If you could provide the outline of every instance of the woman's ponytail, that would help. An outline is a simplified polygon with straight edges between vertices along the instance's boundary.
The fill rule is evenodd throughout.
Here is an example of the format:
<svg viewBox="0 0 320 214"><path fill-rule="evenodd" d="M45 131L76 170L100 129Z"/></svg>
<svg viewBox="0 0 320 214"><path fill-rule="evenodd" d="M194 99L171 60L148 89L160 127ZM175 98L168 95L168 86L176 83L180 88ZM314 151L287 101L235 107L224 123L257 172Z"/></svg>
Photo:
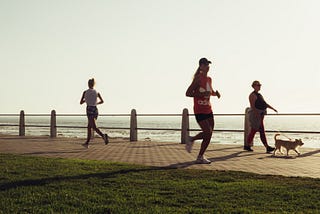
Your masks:
<svg viewBox="0 0 320 214"><path fill-rule="evenodd" d="M194 78L198 75L200 74L201 70L200 71L200 66L199 66L196 71L193 77Z"/></svg>
<svg viewBox="0 0 320 214"><path fill-rule="evenodd" d="M95 82L94 78L90 79L89 79L88 83L89 87L94 87L95 83Z"/></svg>

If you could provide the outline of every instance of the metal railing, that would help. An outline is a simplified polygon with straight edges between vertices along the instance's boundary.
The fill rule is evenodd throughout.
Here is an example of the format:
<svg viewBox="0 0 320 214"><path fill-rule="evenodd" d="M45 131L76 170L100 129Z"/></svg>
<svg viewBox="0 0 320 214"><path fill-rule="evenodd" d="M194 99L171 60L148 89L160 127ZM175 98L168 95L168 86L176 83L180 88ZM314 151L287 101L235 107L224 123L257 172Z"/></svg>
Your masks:
<svg viewBox="0 0 320 214"><path fill-rule="evenodd" d="M130 130L130 141L138 141L138 131L177 131L181 132L181 143L185 143L190 131L201 131L201 129L190 129L189 124L189 116L194 116L194 114L189 114L188 109L183 109L182 114L137 114L136 110L132 108L131 114L101 114L98 116L105 117L130 117L130 127L100 127L104 129L117 130ZM19 124L9 124L11 123L0 124L0 127L19 127L19 136L25 136L25 127L40 128L50 128L50 137L57 137L57 128L62 129L66 128L71 129L83 129L88 127L84 126L57 125L56 120L57 117L85 117L85 114L56 114L56 110L52 110L50 114L25 114L23 110L18 114L0 114L0 117L19 117ZM137 117L181 117L181 128L162 128L140 127L137 126ZM231 132L244 133L244 140L245 140L250 128L250 125L248 119L248 107L244 114L215 114L215 117L244 117L244 129L214 129L215 132ZM50 125L43 125L25 124L25 117L50 117ZM284 114L268 114L268 116L306 116L311 117L320 116L320 113L286 113ZM281 130L281 132L286 133L291 133L296 134L300 133L307 134L320 134L320 131L310 131L300 130L296 131L290 130ZM266 130L266 132L271 133L276 133L280 130Z"/></svg>

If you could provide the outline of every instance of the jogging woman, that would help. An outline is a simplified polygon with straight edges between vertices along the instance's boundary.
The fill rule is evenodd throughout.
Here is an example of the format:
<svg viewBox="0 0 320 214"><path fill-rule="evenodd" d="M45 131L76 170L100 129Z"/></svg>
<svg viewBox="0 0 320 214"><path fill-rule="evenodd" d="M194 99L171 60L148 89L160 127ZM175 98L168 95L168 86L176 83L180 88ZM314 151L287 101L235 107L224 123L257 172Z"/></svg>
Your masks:
<svg viewBox="0 0 320 214"><path fill-rule="evenodd" d="M98 112L97 105L101 104L105 103L104 102L100 94L94 88L95 82L93 78L88 80L88 85L89 89L83 92L82 99L81 97L80 104L87 103L86 112L88 120L87 133L87 138L86 143L82 144L84 147L89 148L89 144L91 137L92 133L91 131L92 129L98 133L104 140L105 144L109 144L108 136L107 134L103 134L100 130L100 129L96 127L96 123L95 121L98 117ZM99 97L99 101L98 103L98 99Z"/></svg>
<svg viewBox="0 0 320 214"><path fill-rule="evenodd" d="M186 96L193 97L194 103L194 111L195 117L197 122L201 128L202 132L193 137L189 137L186 144L186 151L191 152L194 141L202 139L201 147L197 158L195 163L204 164L209 164L212 162L205 158L204 154L209 144L211 139L214 126L214 118L210 101L210 96L216 96L220 99L220 95L218 91L214 91L212 87L212 79L208 76L208 72L210 67L211 62L205 58L201 58L199 61L199 66L195 74L192 82L186 92Z"/></svg>

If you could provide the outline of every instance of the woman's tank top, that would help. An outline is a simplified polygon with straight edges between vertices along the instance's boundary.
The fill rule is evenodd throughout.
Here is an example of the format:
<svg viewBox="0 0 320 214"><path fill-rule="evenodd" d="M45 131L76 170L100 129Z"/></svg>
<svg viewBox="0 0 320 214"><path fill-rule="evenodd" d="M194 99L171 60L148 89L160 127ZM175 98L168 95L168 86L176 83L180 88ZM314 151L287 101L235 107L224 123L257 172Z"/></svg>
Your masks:
<svg viewBox="0 0 320 214"><path fill-rule="evenodd" d="M265 101L263 97L260 93L256 92L252 92L257 96L257 100L255 102L255 108L259 109L260 110L266 110L268 105Z"/></svg>
<svg viewBox="0 0 320 214"><path fill-rule="evenodd" d="M85 91L85 101L88 107L89 106L96 106L97 102L98 93L97 92L95 89L89 89Z"/></svg>
<svg viewBox="0 0 320 214"><path fill-rule="evenodd" d="M208 96L204 97L194 97L194 113L197 114L208 114L212 113L212 107L210 101L210 97L212 96ZM199 92L203 92L208 91L212 92L211 86L212 82L211 78L203 75L201 74L199 74L200 81L200 85Z"/></svg>

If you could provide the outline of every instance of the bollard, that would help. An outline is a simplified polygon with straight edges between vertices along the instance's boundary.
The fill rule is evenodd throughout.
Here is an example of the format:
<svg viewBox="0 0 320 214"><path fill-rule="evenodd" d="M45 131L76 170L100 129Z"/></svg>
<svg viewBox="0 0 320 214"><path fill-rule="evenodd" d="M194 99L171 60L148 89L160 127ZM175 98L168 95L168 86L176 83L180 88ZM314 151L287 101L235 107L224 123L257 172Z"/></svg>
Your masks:
<svg viewBox="0 0 320 214"><path fill-rule="evenodd" d="M189 136L189 116L188 109L186 108L184 109L183 110L182 117L181 134L181 144L186 144L187 140L187 139Z"/></svg>
<svg viewBox="0 0 320 214"><path fill-rule="evenodd" d="M51 112L50 128L50 136L51 138L55 138L57 136L57 132L56 119L56 112L57 111L53 110Z"/></svg>
<svg viewBox="0 0 320 214"><path fill-rule="evenodd" d="M137 117L136 110L134 109L131 110L130 125L130 141L132 142L137 141L138 137L137 136Z"/></svg>
<svg viewBox="0 0 320 214"><path fill-rule="evenodd" d="M20 111L19 127L19 136L25 136L25 115L23 110Z"/></svg>
<svg viewBox="0 0 320 214"><path fill-rule="evenodd" d="M249 115L250 108L248 108L250 107L246 108L245 112L244 123L244 146L247 146L247 138L250 132L251 128L250 126Z"/></svg>

